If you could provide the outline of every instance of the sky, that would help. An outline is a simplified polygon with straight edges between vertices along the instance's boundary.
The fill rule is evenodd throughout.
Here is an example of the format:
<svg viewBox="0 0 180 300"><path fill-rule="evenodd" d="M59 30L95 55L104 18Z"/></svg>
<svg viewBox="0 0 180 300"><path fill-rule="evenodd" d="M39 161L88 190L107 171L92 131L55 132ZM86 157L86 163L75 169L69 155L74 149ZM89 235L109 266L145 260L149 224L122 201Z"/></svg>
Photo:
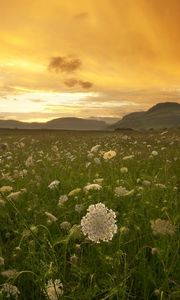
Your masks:
<svg viewBox="0 0 180 300"><path fill-rule="evenodd" d="M180 0L50 0L15 0L11 1L0 0L0 119L15 119L28 122L35 121L45 121L60 117L79 117L84 118L97 117L120 118L127 113L135 111L146 110L158 102L180 102L180 40L179 36L180 24Z"/></svg>

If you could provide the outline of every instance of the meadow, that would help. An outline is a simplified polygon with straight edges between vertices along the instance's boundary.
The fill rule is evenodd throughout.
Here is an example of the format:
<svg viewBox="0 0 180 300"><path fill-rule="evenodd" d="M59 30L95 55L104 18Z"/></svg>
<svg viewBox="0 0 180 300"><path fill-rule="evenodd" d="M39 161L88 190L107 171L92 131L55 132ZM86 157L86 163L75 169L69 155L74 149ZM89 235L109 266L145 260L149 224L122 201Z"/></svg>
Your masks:
<svg viewBox="0 0 180 300"><path fill-rule="evenodd" d="M2 130L0 134L0 292L0 299L14 299L35 300L48 299L96 300L161 299L180 299L180 240L179 229L180 213L180 131L168 131L140 133L136 132L87 132ZM86 216L89 206L89 218Z"/></svg>

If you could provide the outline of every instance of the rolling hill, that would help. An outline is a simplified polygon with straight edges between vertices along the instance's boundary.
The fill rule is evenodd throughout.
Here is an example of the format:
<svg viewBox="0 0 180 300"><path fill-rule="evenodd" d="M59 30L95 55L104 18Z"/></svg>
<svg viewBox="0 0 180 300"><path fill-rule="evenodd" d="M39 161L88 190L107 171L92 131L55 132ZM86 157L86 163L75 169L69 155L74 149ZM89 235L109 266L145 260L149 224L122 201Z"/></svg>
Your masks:
<svg viewBox="0 0 180 300"><path fill-rule="evenodd" d="M175 128L180 127L180 104L175 102L166 102L164 103L159 103L154 106L148 110L147 111L135 112L125 115L122 119L111 126L110 125L109 129L118 129L129 128L139 130L147 130L152 128L154 129Z"/></svg>
<svg viewBox="0 0 180 300"><path fill-rule="evenodd" d="M78 118L57 118L44 123L40 123L34 122L35 123L22 122L15 120L0 120L0 128L17 129L50 129L71 130L102 130L106 128L107 124L103 121L93 120Z"/></svg>

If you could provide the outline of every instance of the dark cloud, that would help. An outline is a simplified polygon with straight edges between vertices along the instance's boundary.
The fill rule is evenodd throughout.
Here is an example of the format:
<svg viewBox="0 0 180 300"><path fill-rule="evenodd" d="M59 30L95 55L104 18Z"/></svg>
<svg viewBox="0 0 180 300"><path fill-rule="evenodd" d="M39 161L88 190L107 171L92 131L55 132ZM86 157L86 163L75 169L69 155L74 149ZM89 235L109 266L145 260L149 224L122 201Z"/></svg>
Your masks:
<svg viewBox="0 0 180 300"><path fill-rule="evenodd" d="M64 82L65 85L70 88L77 86L79 86L84 89L90 89L93 85L94 84L88 81L79 80L72 78L69 79L66 79Z"/></svg>
<svg viewBox="0 0 180 300"><path fill-rule="evenodd" d="M82 64L80 59L75 58L73 59L66 57L56 56L58 57L52 57L48 67L48 70L51 71L58 73L59 72L65 72L70 73L77 70L81 67Z"/></svg>

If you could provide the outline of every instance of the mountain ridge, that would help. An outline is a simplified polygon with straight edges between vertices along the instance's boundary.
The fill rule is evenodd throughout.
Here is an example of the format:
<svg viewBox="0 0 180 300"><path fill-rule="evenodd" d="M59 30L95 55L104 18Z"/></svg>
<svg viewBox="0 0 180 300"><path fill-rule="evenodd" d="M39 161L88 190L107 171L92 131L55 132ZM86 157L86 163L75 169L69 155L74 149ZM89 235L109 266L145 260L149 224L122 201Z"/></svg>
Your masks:
<svg viewBox="0 0 180 300"><path fill-rule="evenodd" d="M139 130L159 129L168 128L175 128L180 127L180 104L176 102L165 102L163 103L158 103L146 111L135 112L125 115L121 120L110 126L111 131L112 129L116 130L118 129L129 128Z"/></svg>

